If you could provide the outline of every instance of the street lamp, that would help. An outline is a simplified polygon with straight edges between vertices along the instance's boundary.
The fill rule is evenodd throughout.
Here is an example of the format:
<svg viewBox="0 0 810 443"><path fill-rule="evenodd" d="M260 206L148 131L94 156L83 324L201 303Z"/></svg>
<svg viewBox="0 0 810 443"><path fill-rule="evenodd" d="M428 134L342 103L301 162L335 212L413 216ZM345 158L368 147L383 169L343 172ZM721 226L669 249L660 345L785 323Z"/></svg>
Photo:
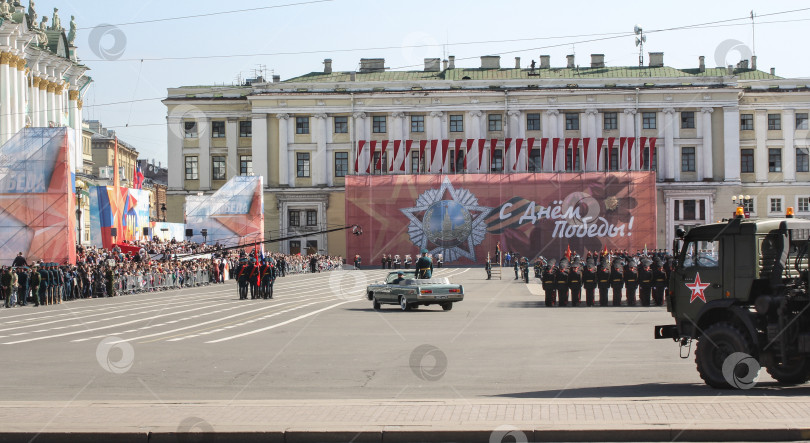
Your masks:
<svg viewBox="0 0 810 443"><path fill-rule="evenodd" d="M751 196L747 194L745 195L741 194L739 195L732 195L732 201L735 207L742 206L743 208L745 218L750 218L750 208L752 201Z"/></svg>

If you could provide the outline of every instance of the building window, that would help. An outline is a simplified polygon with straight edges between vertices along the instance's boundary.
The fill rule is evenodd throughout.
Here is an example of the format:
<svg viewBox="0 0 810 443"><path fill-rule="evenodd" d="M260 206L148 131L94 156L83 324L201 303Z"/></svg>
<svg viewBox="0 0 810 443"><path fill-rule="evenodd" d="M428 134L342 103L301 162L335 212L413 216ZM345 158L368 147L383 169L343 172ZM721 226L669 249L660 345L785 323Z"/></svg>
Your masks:
<svg viewBox="0 0 810 443"><path fill-rule="evenodd" d="M657 129L656 120L656 112L642 112L642 129Z"/></svg>
<svg viewBox="0 0 810 443"><path fill-rule="evenodd" d="M796 129L799 130L807 130L808 128L808 113L797 113L795 114L796 122Z"/></svg>
<svg viewBox="0 0 810 443"><path fill-rule="evenodd" d="M420 163L419 152L412 152L411 157L411 173L415 174L419 172L425 172L425 162L423 157Z"/></svg>
<svg viewBox="0 0 810 443"><path fill-rule="evenodd" d="M296 154L297 162L297 177L310 177L310 154L307 152L300 152Z"/></svg>
<svg viewBox="0 0 810 443"><path fill-rule="evenodd" d="M488 131L502 131L502 114L488 114Z"/></svg>
<svg viewBox="0 0 810 443"><path fill-rule="evenodd" d="M464 132L463 123L463 115L450 115L450 120L449 125L450 123L449 132Z"/></svg>
<svg viewBox="0 0 810 443"><path fill-rule="evenodd" d="M680 113L681 115L681 129L695 129L695 120L693 111L684 111Z"/></svg>
<svg viewBox="0 0 810 443"><path fill-rule="evenodd" d="M612 171L615 171L619 169L619 150L617 149L610 149L610 154L608 159L609 163L608 165L608 169Z"/></svg>
<svg viewBox="0 0 810 443"><path fill-rule="evenodd" d="M335 116L334 119L334 133L348 133L348 116Z"/></svg>
<svg viewBox="0 0 810 443"><path fill-rule="evenodd" d="M185 180L199 180L198 171L198 156L185 156Z"/></svg>
<svg viewBox="0 0 810 443"><path fill-rule="evenodd" d="M413 115L409 118L411 118L411 132L418 133L424 133L424 115Z"/></svg>
<svg viewBox="0 0 810 443"><path fill-rule="evenodd" d="M780 197L771 197L769 200L769 212L774 213L782 212L782 198Z"/></svg>
<svg viewBox="0 0 810 443"><path fill-rule="evenodd" d="M781 130L781 114L768 114L768 130Z"/></svg>
<svg viewBox="0 0 810 443"><path fill-rule="evenodd" d="M290 254L292 255L296 255L301 253L301 241L299 240L292 240L289 242Z"/></svg>
<svg viewBox="0 0 810 443"><path fill-rule="evenodd" d="M318 244L317 240L307 240L306 243L306 254L309 255L317 254L319 252L318 249Z"/></svg>
<svg viewBox="0 0 810 443"><path fill-rule="evenodd" d="M290 210L288 214L289 226L293 226L296 227L300 226L300 211L298 210Z"/></svg>
<svg viewBox="0 0 810 443"><path fill-rule="evenodd" d="M372 133L387 133L386 124L386 116L373 116L372 127Z"/></svg>
<svg viewBox="0 0 810 443"><path fill-rule="evenodd" d="M212 180L226 180L226 160L225 156L212 156Z"/></svg>
<svg viewBox="0 0 810 443"><path fill-rule="evenodd" d="M252 155L241 155L240 158L240 176L253 176L252 161Z"/></svg>
<svg viewBox="0 0 810 443"><path fill-rule="evenodd" d="M754 128L753 118L753 114L741 114L740 129L743 130L753 130Z"/></svg>
<svg viewBox="0 0 810 443"><path fill-rule="evenodd" d="M527 116L527 123L526 130L529 131L537 130L537 131L541 130L541 118L539 113L528 113Z"/></svg>
<svg viewBox="0 0 810 443"><path fill-rule="evenodd" d="M796 172L810 172L810 158L808 155L808 148L796 148Z"/></svg>
<svg viewBox="0 0 810 443"><path fill-rule="evenodd" d="M503 169L503 153L501 149L497 149L494 154L493 161L491 167L491 172L501 172Z"/></svg>
<svg viewBox="0 0 810 443"><path fill-rule="evenodd" d="M186 121L185 123L184 121L185 134L185 138L196 138L197 136L197 125L195 121Z"/></svg>
<svg viewBox="0 0 810 443"><path fill-rule="evenodd" d="M616 112L607 112L603 114L603 130L616 130L618 127L618 118Z"/></svg>
<svg viewBox="0 0 810 443"><path fill-rule="evenodd" d="M769 162L769 172L781 172L781 149L777 148L768 148Z"/></svg>
<svg viewBox="0 0 810 443"><path fill-rule="evenodd" d="M565 113L565 130L579 130L579 113Z"/></svg>
<svg viewBox="0 0 810 443"><path fill-rule="evenodd" d="M695 172L695 147L682 147L682 172Z"/></svg>
<svg viewBox="0 0 810 443"><path fill-rule="evenodd" d="M387 173L388 169L387 168L388 163L387 162L387 151L382 153L378 152L374 152L373 166L372 164L374 173L381 174Z"/></svg>
<svg viewBox="0 0 810 443"><path fill-rule="evenodd" d="M316 226L317 224L317 211L315 210L307 210L306 213L306 226Z"/></svg>
<svg viewBox="0 0 810 443"><path fill-rule="evenodd" d="M225 121L212 121L211 124L212 129L211 138L225 138Z"/></svg>
<svg viewBox="0 0 810 443"><path fill-rule="evenodd" d="M800 212L810 212L810 197L798 197L797 202L797 211Z"/></svg>
<svg viewBox="0 0 810 443"><path fill-rule="evenodd" d="M309 134L309 117L296 117L296 134Z"/></svg>
<svg viewBox="0 0 810 443"><path fill-rule="evenodd" d="M755 172L754 167L754 149L741 149L741 173L751 173Z"/></svg>
<svg viewBox="0 0 810 443"><path fill-rule="evenodd" d="M245 137L251 137L252 135L252 121L248 120L244 121L240 121L239 124L239 136L244 138Z"/></svg>
<svg viewBox="0 0 810 443"><path fill-rule="evenodd" d="M534 172L542 172L541 152L538 150L532 150L531 156L529 160L529 171Z"/></svg>
<svg viewBox="0 0 810 443"><path fill-rule="evenodd" d="M744 199L742 205L743 209L750 214L751 214L755 213L754 208L755 207L753 198L749 199Z"/></svg>
<svg viewBox="0 0 810 443"><path fill-rule="evenodd" d="M348 152L335 152L335 177L345 177L348 173L349 164L348 161Z"/></svg>

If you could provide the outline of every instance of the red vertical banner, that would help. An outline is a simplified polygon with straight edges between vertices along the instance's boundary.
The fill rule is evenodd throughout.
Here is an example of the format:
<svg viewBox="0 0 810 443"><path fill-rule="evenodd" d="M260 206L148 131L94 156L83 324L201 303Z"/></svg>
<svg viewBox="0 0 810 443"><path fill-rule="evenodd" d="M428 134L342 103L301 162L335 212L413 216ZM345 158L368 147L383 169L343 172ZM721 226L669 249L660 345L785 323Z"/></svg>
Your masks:
<svg viewBox="0 0 810 443"><path fill-rule="evenodd" d="M633 147L636 139L633 137L629 137L627 141L628 157L628 170L632 170L633 164Z"/></svg>
<svg viewBox="0 0 810 443"><path fill-rule="evenodd" d="M387 151L387 147L389 143L389 140L383 140L382 143L380 155L378 160L377 163L376 169L379 169L381 172L387 170L387 164L385 165L382 164L383 158L385 155Z"/></svg>
<svg viewBox="0 0 810 443"><path fill-rule="evenodd" d="M494 162L498 139L492 138L494 139L490 139L490 162L489 169L490 171L494 168L495 162Z"/></svg>
<svg viewBox="0 0 810 443"><path fill-rule="evenodd" d="M466 139L466 147L464 159L464 170L468 169L468 163L467 161L475 141L474 139Z"/></svg>
<svg viewBox="0 0 810 443"><path fill-rule="evenodd" d="M549 138L541 138L541 164L539 170L540 168L541 172L544 165L544 161L546 150L548 146Z"/></svg>
<svg viewBox="0 0 810 443"><path fill-rule="evenodd" d="M413 140L410 140L410 139L405 141L405 149L404 158L402 163L400 167L400 171L406 171L406 164L409 160L412 147Z"/></svg>
<svg viewBox="0 0 810 443"><path fill-rule="evenodd" d="M564 157L564 170L569 170L569 161L568 150L569 150L572 138L565 138L564 141L564 149L563 153Z"/></svg>
<svg viewBox="0 0 810 443"><path fill-rule="evenodd" d="M527 154L526 170L529 171L529 165L531 157L533 146L535 142L535 138L528 138L527 141Z"/></svg>
<svg viewBox="0 0 810 443"><path fill-rule="evenodd" d="M649 139L650 144L649 155L649 169L653 171L653 161L655 149L655 146L657 138L654 138L654 137Z"/></svg>
<svg viewBox="0 0 810 443"><path fill-rule="evenodd" d="M427 172L434 172L433 169L433 165L438 145L438 140L430 140L431 153L430 156L430 162L427 168Z"/></svg>
<svg viewBox="0 0 810 443"><path fill-rule="evenodd" d="M639 170L640 170L644 169L645 165L645 158L647 157L645 151L647 139L647 137L639 137Z"/></svg>
<svg viewBox="0 0 810 443"><path fill-rule="evenodd" d="M453 161L452 170L454 172L458 172L457 170L457 166L459 159L459 155L462 147L463 139L455 139L454 146L455 153Z"/></svg>
<svg viewBox="0 0 810 443"><path fill-rule="evenodd" d="M522 138L517 138L516 141L516 159L512 169L513 169L513 171L517 169L518 161L519 163L519 158L521 151L522 146L524 139Z"/></svg>
<svg viewBox="0 0 810 443"><path fill-rule="evenodd" d="M449 150L449 144L450 140L445 139L441 141L442 152L441 159L440 172L444 172L444 166L446 162L448 150Z"/></svg>
<svg viewBox="0 0 810 443"><path fill-rule="evenodd" d="M584 163L582 169L583 171L587 169L588 151L591 138L584 138L582 139L583 145L583 161Z"/></svg>
<svg viewBox="0 0 810 443"><path fill-rule="evenodd" d="M559 146L560 138L553 138L552 141L552 171L557 171L557 158Z"/></svg>
<svg viewBox="0 0 810 443"><path fill-rule="evenodd" d="M506 171L507 169L508 157L509 159L508 151L510 147L512 140L512 138L505 138L504 143L504 149L502 161L502 171Z"/></svg>
<svg viewBox="0 0 810 443"><path fill-rule="evenodd" d="M359 169L359 160L362 154L363 148L365 146L366 142L365 140L359 140L358 143L358 148L356 157L355 161L355 165L354 172L357 173Z"/></svg>
<svg viewBox="0 0 810 443"><path fill-rule="evenodd" d="M425 171L421 171L421 166L422 162L426 157L425 151L427 146L428 140L420 140L419 143L419 158L417 164L417 172L423 172Z"/></svg>
<svg viewBox="0 0 810 443"><path fill-rule="evenodd" d="M478 172L480 172L481 168L482 160L484 155L486 139L478 139Z"/></svg>
<svg viewBox="0 0 810 443"><path fill-rule="evenodd" d="M389 171L393 171L396 163L398 160L399 152L401 144L401 140L394 140L393 146L393 157ZM403 160L403 164L404 166L404 162Z"/></svg>
<svg viewBox="0 0 810 443"><path fill-rule="evenodd" d="M605 139L603 138L597 138L597 157L596 162L597 160L597 166L596 170L599 171L600 167L599 160L601 156L602 147Z"/></svg>
<svg viewBox="0 0 810 443"><path fill-rule="evenodd" d="M376 149L377 141L373 140L371 141L370 142L370 151L369 162L367 168L367 173L371 173L372 163L373 165L374 160L374 156Z"/></svg>

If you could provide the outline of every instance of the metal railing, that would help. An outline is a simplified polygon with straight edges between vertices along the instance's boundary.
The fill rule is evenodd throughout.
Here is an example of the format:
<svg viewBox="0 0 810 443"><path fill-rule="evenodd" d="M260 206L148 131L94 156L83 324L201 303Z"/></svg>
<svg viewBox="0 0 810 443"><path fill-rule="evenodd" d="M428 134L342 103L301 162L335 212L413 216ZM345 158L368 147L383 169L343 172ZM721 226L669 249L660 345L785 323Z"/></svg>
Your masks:
<svg viewBox="0 0 810 443"><path fill-rule="evenodd" d="M116 293L121 294L131 294L149 292L155 292L173 289L202 286L210 284L210 277L208 269L203 270L166 272L161 273L155 272L150 272L127 275L118 275L114 281Z"/></svg>

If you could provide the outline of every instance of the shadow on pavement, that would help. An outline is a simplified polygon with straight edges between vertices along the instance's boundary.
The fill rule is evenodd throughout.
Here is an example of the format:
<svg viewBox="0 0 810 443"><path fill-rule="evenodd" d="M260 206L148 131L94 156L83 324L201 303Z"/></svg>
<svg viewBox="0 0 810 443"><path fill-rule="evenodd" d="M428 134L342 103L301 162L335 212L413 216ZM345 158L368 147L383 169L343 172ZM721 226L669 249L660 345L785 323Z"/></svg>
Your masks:
<svg viewBox="0 0 810 443"><path fill-rule="evenodd" d="M748 390L718 390L702 384L658 384L650 383L646 384L614 386L578 388L559 390L536 391L500 394L492 397L513 398L567 398L634 397L675 397L731 395L760 396L766 397L779 396L805 396L810 395L810 386L805 385L799 386L783 386L773 382L763 382Z"/></svg>

